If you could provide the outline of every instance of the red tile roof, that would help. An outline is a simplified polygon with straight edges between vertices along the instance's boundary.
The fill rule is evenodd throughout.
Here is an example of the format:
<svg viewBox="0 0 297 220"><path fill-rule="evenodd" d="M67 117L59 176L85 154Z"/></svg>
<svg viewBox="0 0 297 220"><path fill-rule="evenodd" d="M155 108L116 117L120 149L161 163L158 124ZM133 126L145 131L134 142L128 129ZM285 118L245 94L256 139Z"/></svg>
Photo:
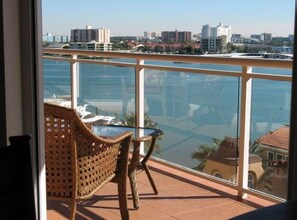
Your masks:
<svg viewBox="0 0 297 220"><path fill-rule="evenodd" d="M261 144L277 148L288 150L289 148L289 139L290 127L287 125L286 125L279 128L274 131L267 133L259 139L260 143Z"/></svg>

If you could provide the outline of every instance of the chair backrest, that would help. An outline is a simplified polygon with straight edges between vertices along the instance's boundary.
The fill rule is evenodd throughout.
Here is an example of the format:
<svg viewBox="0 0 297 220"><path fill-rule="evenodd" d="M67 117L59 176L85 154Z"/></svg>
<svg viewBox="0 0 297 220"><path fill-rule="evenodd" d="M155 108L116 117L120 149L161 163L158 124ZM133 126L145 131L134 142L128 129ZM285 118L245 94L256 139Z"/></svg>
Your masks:
<svg viewBox="0 0 297 220"><path fill-rule="evenodd" d="M78 115L74 109L59 106L51 104L45 103L44 107L45 121L45 150L46 160L47 192L48 198L53 197L63 199L71 198L80 199L85 199L90 197L107 182L114 178L117 174L127 176L127 170L128 150L132 133L127 133L119 137L112 139L107 139L96 136L80 119Z"/></svg>
<svg viewBox="0 0 297 220"><path fill-rule="evenodd" d="M34 189L32 169L30 144L29 141L32 138L28 135L24 135L20 136L14 136L9 138L10 142L10 146L6 146L0 147L0 174L1 178L0 185L0 219L36 219L35 199L34 194Z"/></svg>

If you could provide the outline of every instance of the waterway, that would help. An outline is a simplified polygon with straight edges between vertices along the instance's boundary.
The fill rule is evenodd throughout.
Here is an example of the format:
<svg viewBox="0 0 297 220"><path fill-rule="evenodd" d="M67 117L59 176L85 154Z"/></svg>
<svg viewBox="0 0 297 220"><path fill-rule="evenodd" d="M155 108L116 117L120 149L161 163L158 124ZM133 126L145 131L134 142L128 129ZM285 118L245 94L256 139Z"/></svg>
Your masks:
<svg viewBox="0 0 297 220"><path fill-rule="evenodd" d="M157 122L157 127L163 130L164 134L162 139L158 140L155 156L191 168L197 166L197 161L191 158L191 154L204 144L212 145L214 138L222 139L226 136L239 136L238 130L239 124L238 114L240 103L240 79L236 77L211 76L206 74L194 74L179 72L174 72L145 69L145 110L151 119ZM122 118L125 112L134 112L135 106L134 86L135 82L135 70L130 67L125 67L79 63L79 104L88 104L88 110L98 114L113 115ZM267 80L254 79L252 86L251 144L266 133L275 129L289 122L291 83ZM44 98L64 96L70 95L70 63L45 59L43 64L44 80ZM156 65L167 65L220 70L240 71L240 67L234 66L178 63L150 62ZM290 70L271 68L254 68L253 72L288 75L292 75Z"/></svg>

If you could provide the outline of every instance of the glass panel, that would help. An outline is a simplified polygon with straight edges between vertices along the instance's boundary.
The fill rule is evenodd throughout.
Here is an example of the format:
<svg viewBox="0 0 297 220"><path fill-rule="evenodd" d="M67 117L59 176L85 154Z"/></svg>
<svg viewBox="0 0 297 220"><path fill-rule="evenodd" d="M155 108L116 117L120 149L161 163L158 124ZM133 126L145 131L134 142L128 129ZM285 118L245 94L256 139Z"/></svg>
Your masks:
<svg viewBox="0 0 297 220"><path fill-rule="evenodd" d="M82 106L86 106L86 110L94 114L101 116L113 116L118 122L114 120L113 123L120 123L121 119L127 121L126 114L128 112L134 116L135 110L135 72L134 68L106 65L101 65L85 63L79 63L79 90L78 105Z"/></svg>
<svg viewBox="0 0 297 220"><path fill-rule="evenodd" d="M186 167L201 171L206 173L232 182L236 181L237 144L238 124L238 79L234 77L223 77L200 74L193 74L181 72L174 72L145 69L145 98L146 106L145 111L151 121L157 122L156 126L165 132L161 140L157 140L157 147L154 156Z"/></svg>
<svg viewBox="0 0 297 220"><path fill-rule="evenodd" d="M237 164L238 151L237 147L238 137L239 79L235 77L226 77L180 72L174 72L159 70L145 69L145 85L144 90L145 94L145 127L157 127L163 130L164 134L157 142L154 156L190 168L236 183L237 179ZM249 187L281 197L286 199L286 191L282 187L287 185L287 171L288 145L280 145L288 142L289 117L291 90L291 84L288 82L254 79L252 93L251 138L249 179L248 183ZM114 124L135 125L135 68L85 63L79 63L78 110L89 113L93 116L101 117ZM70 106L70 63L44 59L44 99L54 101ZM231 66L215 65L210 65L210 69L238 70ZM271 147L271 141L276 141L272 135L278 133L282 136L276 140L281 140L281 144ZM272 73L283 74L288 74L288 70L276 69ZM266 70L270 73L269 69L262 68L261 72ZM207 65L203 66L207 70Z"/></svg>
<svg viewBox="0 0 297 220"><path fill-rule="evenodd" d="M44 86L44 98L47 99L57 98L70 97L70 66L69 62L58 61L46 59L43 59L43 72L44 80L43 78Z"/></svg>
<svg viewBox="0 0 297 220"><path fill-rule="evenodd" d="M259 67L255 67L254 69L253 67L253 72L256 73L268 74L275 75L283 75L292 76L292 69L288 69L276 68L269 68Z"/></svg>
<svg viewBox="0 0 297 220"><path fill-rule="evenodd" d="M288 168L287 164L289 141L289 128L291 89L291 83L267 80L253 79L252 101L251 134L250 163L250 168L249 172L254 172L255 176L255 189L286 199L287 195Z"/></svg>

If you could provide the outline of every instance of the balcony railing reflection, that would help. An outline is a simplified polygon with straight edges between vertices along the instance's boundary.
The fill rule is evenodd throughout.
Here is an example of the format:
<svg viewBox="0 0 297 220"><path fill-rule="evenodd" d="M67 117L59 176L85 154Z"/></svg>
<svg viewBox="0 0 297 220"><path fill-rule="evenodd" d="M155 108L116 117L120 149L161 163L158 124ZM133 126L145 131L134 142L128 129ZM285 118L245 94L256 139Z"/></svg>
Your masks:
<svg viewBox="0 0 297 220"><path fill-rule="evenodd" d="M136 124L144 127L149 115L149 120L155 121L165 134L158 144L158 150L155 155L156 159L179 165L205 177L237 189L239 197L246 193L255 194L277 200L275 195L285 199L284 195L274 194L272 189L267 190L271 180L265 181L269 174L263 168L265 162L262 157L250 153L250 147L262 136L284 125L289 123L289 119L292 61L282 60L255 59L216 57L142 54L69 50L44 49L44 74L45 98L70 96L72 107L87 106L87 110L95 114L110 116L122 119L130 115L136 115ZM236 139L237 144L233 151L233 162L228 155L229 160L217 159L215 155L224 156L219 147L222 141L228 137ZM196 172L198 166L204 173ZM191 158L195 152L200 156ZM213 169L209 170L211 160Z"/></svg>

